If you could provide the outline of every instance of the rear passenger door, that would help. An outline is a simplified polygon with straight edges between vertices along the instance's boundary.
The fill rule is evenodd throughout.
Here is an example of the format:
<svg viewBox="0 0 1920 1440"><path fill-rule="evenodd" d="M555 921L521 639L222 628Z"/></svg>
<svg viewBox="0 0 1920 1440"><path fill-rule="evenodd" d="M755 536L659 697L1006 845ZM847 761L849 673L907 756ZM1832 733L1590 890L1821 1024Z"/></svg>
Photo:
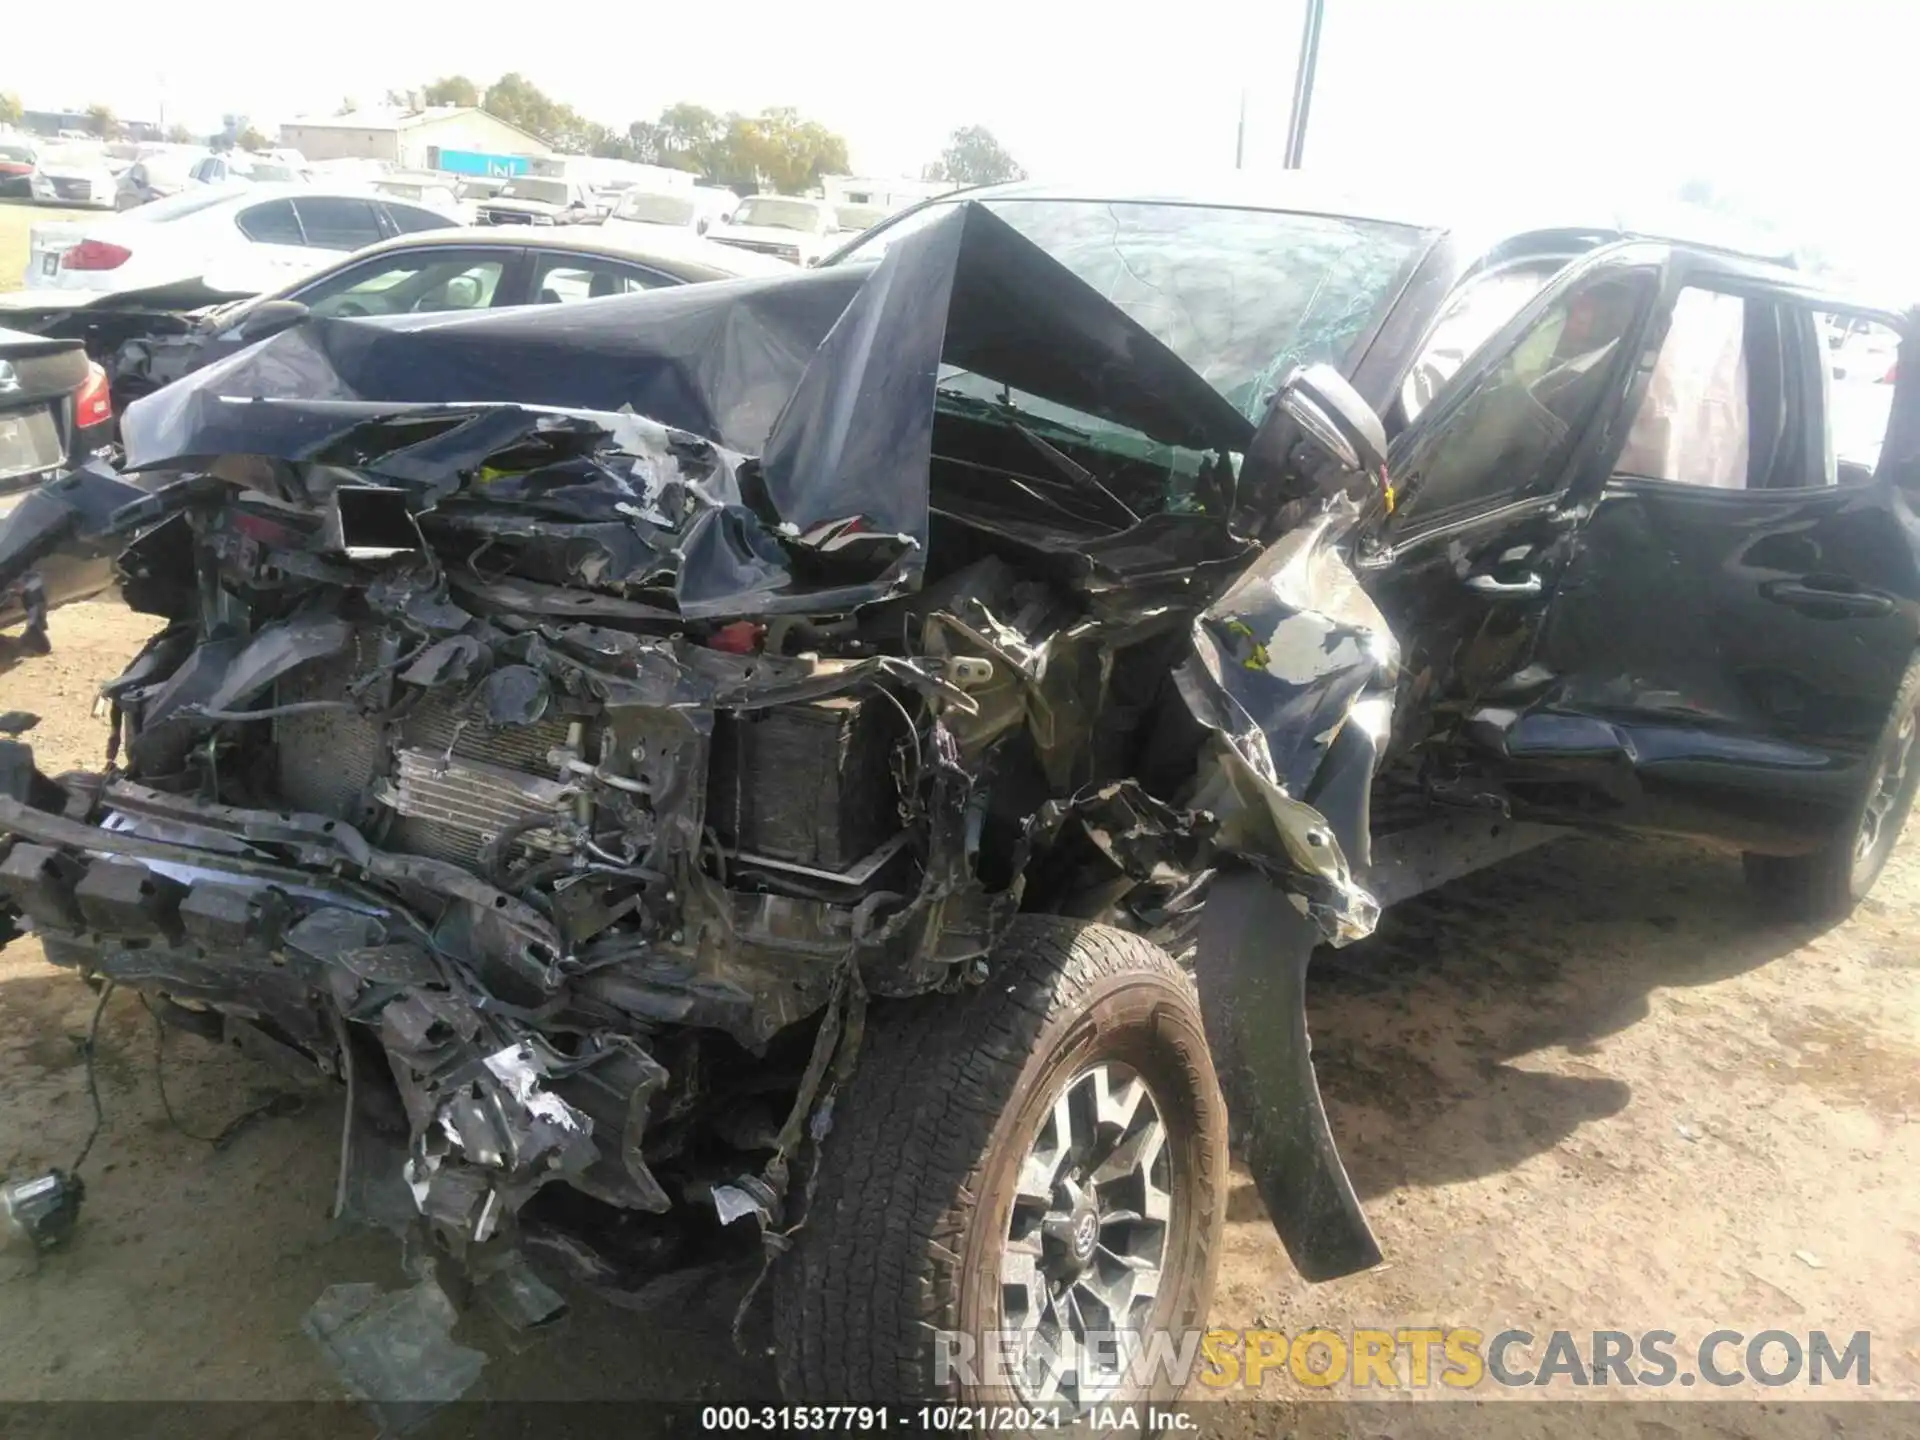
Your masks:
<svg viewBox="0 0 1920 1440"><path fill-rule="evenodd" d="M377 206L385 221L386 232L391 236L450 228L460 223L453 218L422 207L384 199Z"/></svg>
<svg viewBox="0 0 1920 1440"><path fill-rule="evenodd" d="M239 293L273 291L294 277L311 271L332 258L310 244L291 198L268 199L242 208L234 215L234 224L247 243L230 256L213 256L208 263L221 265L218 276L210 269L207 276L210 284Z"/></svg>
<svg viewBox="0 0 1920 1440"><path fill-rule="evenodd" d="M336 196L299 196L291 202L298 217L308 245L327 250L343 252L357 251L384 238L379 215L373 202L363 198Z"/></svg>
<svg viewBox="0 0 1920 1440"><path fill-rule="evenodd" d="M1629 422L1604 467L1571 499L1584 512L1540 634L1528 691L1479 716L1482 751L1496 767L1517 814L1706 837L1774 854L1813 849L1845 821L1865 782L1863 762L1887 721L1895 691L1920 642L1917 384L1836 376L1830 342L1838 319L1861 319L1897 331L1896 317L1854 311L1707 256L1681 255L1669 279L1660 316L1627 399ZM1862 413L1870 425L1896 424L1890 444L1862 434Z"/></svg>

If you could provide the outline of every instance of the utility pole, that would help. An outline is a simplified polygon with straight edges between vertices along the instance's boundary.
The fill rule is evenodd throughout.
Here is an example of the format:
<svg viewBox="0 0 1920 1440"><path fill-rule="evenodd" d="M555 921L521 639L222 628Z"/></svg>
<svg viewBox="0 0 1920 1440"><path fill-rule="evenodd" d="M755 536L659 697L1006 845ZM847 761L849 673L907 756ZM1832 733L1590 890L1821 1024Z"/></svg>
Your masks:
<svg viewBox="0 0 1920 1440"><path fill-rule="evenodd" d="M1244 85L1241 89L1235 153L1235 169L1239 170L1244 168L1244 154L1246 127L1247 91Z"/></svg>
<svg viewBox="0 0 1920 1440"><path fill-rule="evenodd" d="M1285 169L1300 169L1314 81L1325 0L1304 0L1305 8L1304 22L1284 159Z"/></svg>

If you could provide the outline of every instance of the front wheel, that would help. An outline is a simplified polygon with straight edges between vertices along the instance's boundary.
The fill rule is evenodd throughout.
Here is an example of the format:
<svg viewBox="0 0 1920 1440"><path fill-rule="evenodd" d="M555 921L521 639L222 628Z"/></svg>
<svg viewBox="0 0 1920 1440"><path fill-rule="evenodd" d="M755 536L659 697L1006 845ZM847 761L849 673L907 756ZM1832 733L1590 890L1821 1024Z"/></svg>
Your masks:
<svg viewBox="0 0 1920 1440"><path fill-rule="evenodd" d="M1178 1354L1183 1335L1204 1325L1214 1284L1227 1187L1226 1117L1191 982L1160 948L1113 927L1034 916L1017 920L977 990L874 1006L857 1067L823 1146L816 1189L792 1250L774 1270L774 1318L781 1389L795 1402L1006 1401L1078 1411L1089 1404L1170 1398L1179 1390L1178 1366L1139 1360L1154 1332L1170 1332L1158 1348Z"/></svg>

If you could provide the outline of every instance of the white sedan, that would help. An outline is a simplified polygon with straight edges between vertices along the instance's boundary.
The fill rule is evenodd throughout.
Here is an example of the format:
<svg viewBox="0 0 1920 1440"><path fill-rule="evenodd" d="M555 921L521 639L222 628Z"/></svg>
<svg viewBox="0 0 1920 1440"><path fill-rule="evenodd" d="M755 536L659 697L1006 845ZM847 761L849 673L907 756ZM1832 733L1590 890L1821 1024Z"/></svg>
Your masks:
<svg viewBox="0 0 1920 1440"><path fill-rule="evenodd" d="M115 202L117 179L103 147L98 144L53 144L40 150L30 182L30 196L36 203L95 206L112 208Z"/></svg>
<svg viewBox="0 0 1920 1440"><path fill-rule="evenodd" d="M364 187L331 188L301 184L255 184L197 188L96 221L47 222L31 228L29 261L22 281L27 289L77 291L97 295L196 284L214 293L259 294L327 264L340 255L399 235L453 226L459 217L423 203L405 202Z"/></svg>

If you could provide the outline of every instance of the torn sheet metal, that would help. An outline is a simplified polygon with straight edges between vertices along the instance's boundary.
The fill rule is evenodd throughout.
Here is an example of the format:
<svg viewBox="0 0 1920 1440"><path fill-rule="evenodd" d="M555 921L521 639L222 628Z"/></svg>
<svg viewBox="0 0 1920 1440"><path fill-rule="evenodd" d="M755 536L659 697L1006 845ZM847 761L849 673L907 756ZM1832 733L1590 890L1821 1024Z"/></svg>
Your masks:
<svg viewBox="0 0 1920 1440"><path fill-rule="evenodd" d="M625 504L636 523L674 531L679 609L688 616L841 609L910 588L925 567L936 372L944 362L1173 443L1220 452L1245 446L1249 422L1160 342L988 211L969 204L893 247L879 265L775 280L661 290L596 307L562 328L536 310L491 315L312 320L209 366L130 407L121 423L129 469L148 469L233 453L349 465L387 480L459 474L503 504L536 504L555 518L613 520ZM582 485L593 497L590 514L553 514ZM599 413L533 420L543 405ZM528 488L496 482L530 474Z"/></svg>
<svg viewBox="0 0 1920 1440"><path fill-rule="evenodd" d="M1192 803L1221 816L1220 845L1270 873L1321 925L1329 939L1361 939L1376 925L1380 907L1354 877L1342 845L1323 815L1301 797L1363 694L1393 697L1399 654L1390 630L1335 545L1355 513L1344 500L1276 543L1194 623L1192 656L1176 673L1180 694L1211 738Z"/></svg>
<svg viewBox="0 0 1920 1440"><path fill-rule="evenodd" d="M421 1426L441 1407L462 1397L478 1380L487 1359L483 1352L454 1342L451 1333L458 1317L447 1295L430 1276L405 1290L382 1293L376 1285L361 1283L329 1286L302 1319L302 1329L320 1348L349 1391L372 1411L385 1433L405 1433Z"/></svg>

